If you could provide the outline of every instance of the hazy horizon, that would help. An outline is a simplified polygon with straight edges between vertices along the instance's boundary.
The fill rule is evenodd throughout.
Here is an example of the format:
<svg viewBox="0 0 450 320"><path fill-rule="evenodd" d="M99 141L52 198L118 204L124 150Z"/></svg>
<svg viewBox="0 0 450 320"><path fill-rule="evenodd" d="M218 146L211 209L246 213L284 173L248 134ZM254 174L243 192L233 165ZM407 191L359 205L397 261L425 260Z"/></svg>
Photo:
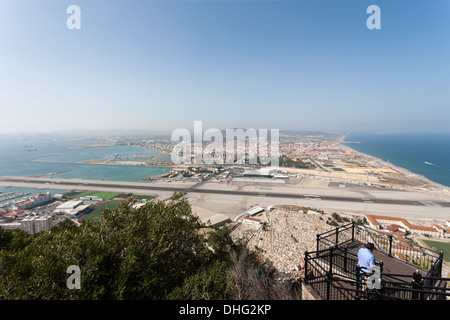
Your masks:
<svg viewBox="0 0 450 320"><path fill-rule="evenodd" d="M164 139L170 138L173 132L172 130L131 130L123 129L119 130L115 129L109 130L93 130L72 129L68 130L64 130L44 132L28 132L0 133L0 141L52 140L67 139L90 140L88 139L100 140L105 139L105 141L113 138L134 139L146 138L155 139L159 138ZM442 136L450 136L450 132L435 132L431 131L425 132L412 131L406 132L379 131L377 130L355 131L345 131L309 130L278 129L281 137L298 136L324 136L335 137L359 135L413 135L425 136L429 135ZM257 131L265 128L203 128L203 135L207 129L217 129L223 131L227 129L254 129ZM192 138L194 134L193 128L186 128L191 132Z"/></svg>
<svg viewBox="0 0 450 320"><path fill-rule="evenodd" d="M379 132L447 132L450 121L450 58L450 21L448 17L450 2L444 0L428 1L314 1L301 0L271 1L180 0L166 1L59 1L3 0L0 4L0 117L0 134L40 134L64 130L137 131L169 132L179 128L191 129L195 120L203 121L203 128L258 128L307 131L344 132L374 131ZM369 30L366 25L368 6L375 4L381 8L381 30ZM81 8L81 30L69 30L66 25L68 7L74 4Z"/></svg>

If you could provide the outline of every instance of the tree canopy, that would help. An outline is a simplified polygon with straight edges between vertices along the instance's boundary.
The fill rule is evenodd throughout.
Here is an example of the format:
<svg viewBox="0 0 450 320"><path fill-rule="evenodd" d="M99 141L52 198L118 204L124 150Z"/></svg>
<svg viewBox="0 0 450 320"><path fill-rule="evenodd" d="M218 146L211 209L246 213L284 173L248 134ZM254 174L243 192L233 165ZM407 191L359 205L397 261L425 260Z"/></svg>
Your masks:
<svg viewBox="0 0 450 320"><path fill-rule="evenodd" d="M129 300L146 299L226 299L248 298L257 299L257 296L243 295L236 270L237 260L233 258L239 253L245 253L245 257L239 261L243 269L248 270L259 268L259 273L266 274L271 292L274 283L269 270L261 263L257 254L246 251L245 246L233 243L228 236L227 229L211 229L207 232L202 232L206 226L193 214L186 198L181 194L174 194L169 202L148 203L140 208L133 207L134 199L124 200L118 209L104 209L99 221L87 221L77 227L72 221L67 220L45 232L32 236L21 230L0 230L0 299L125 299ZM80 271L80 289L69 289L67 283L69 266L78 266Z"/></svg>

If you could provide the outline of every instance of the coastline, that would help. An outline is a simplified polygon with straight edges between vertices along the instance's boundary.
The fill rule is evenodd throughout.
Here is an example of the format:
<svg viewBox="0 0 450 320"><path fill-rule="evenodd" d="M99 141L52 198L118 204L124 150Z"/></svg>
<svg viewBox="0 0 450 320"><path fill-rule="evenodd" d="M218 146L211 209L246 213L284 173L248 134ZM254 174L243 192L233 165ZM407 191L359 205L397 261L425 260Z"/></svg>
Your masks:
<svg viewBox="0 0 450 320"><path fill-rule="evenodd" d="M56 161L34 160L28 160L28 162L45 163L49 163L72 164L86 164L99 165L122 166L146 167L172 167L176 166L172 163L166 162L156 162L149 164L143 163L145 162L133 161L108 162L111 160L109 159L105 160L88 160L76 162L64 161Z"/></svg>
<svg viewBox="0 0 450 320"><path fill-rule="evenodd" d="M143 161L130 160L124 161L115 161L112 158L108 159L93 159L77 161L66 161L42 160L42 158L58 155L57 152L56 154L40 155L27 160L27 162L44 163L78 164L108 165L119 166L149 167L172 167L175 165L170 161L151 161L153 162ZM121 144L113 143L107 143L103 144L92 144L94 145L87 144L68 147L68 149L86 149L107 148L111 147L122 146ZM159 147L155 146L150 149L159 151L159 153L163 153L168 151ZM148 147L137 146L136 148L148 149ZM155 156L159 154L157 153L151 156Z"/></svg>
<svg viewBox="0 0 450 320"><path fill-rule="evenodd" d="M311 169L297 169L280 167L281 170L337 179L343 181L347 180L350 181L354 180L360 182L392 188L399 190L406 190L417 191L446 200L450 199L450 188L434 181L424 176L366 153L361 152L351 147L345 140L352 133L348 133L337 136L333 141L341 148L359 157L367 163L373 163L373 166L368 166L367 172L352 170L340 171L319 171ZM160 167L170 168L175 166L170 162L161 162L125 161L120 161L116 162L111 159L95 159L80 161L69 162L65 161L51 161L45 160L44 155L26 160L29 162L86 164L97 165L143 167ZM113 145L99 144L78 146L77 148L87 148L110 147ZM385 169L390 169L396 173L381 170L377 172L376 168ZM47 175L57 175L57 173L47 173ZM350 143L361 143L357 141L350 141ZM369 169L373 167L374 175Z"/></svg>
<svg viewBox="0 0 450 320"><path fill-rule="evenodd" d="M393 187L409 190L417 191L436 196L442 199L450 200L450 187L443 185L428 178L420 174L411 171L407 169L381 159L369 154L361 152L345 144L345 138L349 135L343 135L336 143L343 148L356 154L361 157L377 163L384 167L400 172L402 176L397 183L392 181L387 183L382 181L378 182L381 184L387 184ZM400 182L402 177L404 180L404 184ZM351 141L350 143L360 143Z"/></svg>

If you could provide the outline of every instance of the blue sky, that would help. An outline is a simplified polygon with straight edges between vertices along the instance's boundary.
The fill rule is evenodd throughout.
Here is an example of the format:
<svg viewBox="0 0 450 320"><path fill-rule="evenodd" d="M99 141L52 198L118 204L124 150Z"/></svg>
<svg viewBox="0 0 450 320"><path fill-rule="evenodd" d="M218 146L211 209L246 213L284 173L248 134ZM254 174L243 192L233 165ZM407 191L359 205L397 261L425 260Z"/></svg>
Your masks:
<svg viewBox="0 0 450 320"><path fill-rule="evenodd" d="M0 133L53 131L63 129L115 129L172 130L179 128L191 129L195 120L202 120L204 128L251 128L340 131L357 131L364 130L422 132L450 131L450 1L344 0L340 1L304 0L240 1L197 0L138 0L122 1L44 0L40 1L2 0L0 4ZM69 30L66 26L67 6L77 4L81 10L81 30ZM381 8L381 30L370 30L366 27L367 7L374 4Z"/></svg>

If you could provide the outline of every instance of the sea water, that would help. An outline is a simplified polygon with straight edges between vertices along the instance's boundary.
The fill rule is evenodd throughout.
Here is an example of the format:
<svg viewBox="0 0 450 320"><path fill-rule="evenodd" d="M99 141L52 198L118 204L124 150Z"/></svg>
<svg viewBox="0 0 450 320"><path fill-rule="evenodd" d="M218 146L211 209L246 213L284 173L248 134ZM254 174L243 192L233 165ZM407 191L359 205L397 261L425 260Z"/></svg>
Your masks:
<svg viewBox="0 0 450 320"><path fill-rule="evenodd" d="M160 150L149 149L137 147L119 146L115 146L94 148L77 148L77 146L84 142L76 141L63 141L37 140L35 141L4 141L0 142L0 175L34 176L49 175L59 178L68 178L91 179L93 180L102 179L109 181L139 181L144 178L169 172L169 168L163 167L149 167L129 166L107 165L98 165L74 163L75 162L100 159L104 160L113 158L114 154L157 154Z"/></svg>
<svg viewBox="0 0 450 320"><path fill-rule="evenodd" d="M73 178L93 180L120 181L127 181L136 182L148 177L168 173L170 169L166 167L151 167L116 165L99 165L74 163L81 161L100 159L104 160L113 158L114 154L158 154L159 150L136 147L122 146L116 146L92 148L77 148L81 144L86 144L86 141L65 141L43 140L16 140L14 141L0 141L0 175L25 176L41 176L46 175L50 178L57 178L68 179ZM26 188L0 187L0 192L15 192L20 193L29 192L34 193L50 191L54 194L61 190L39 190Z"/></svg>
<svg viewBox="0 0 450 320"><path fill-rule="evenodd" d="M358 151L392 163L397 166L402 167L414 173L424 176L434 182L450 187L450 134L426 134L422 133L400 134L387 133L383 134L349 134L342 143Z"/></svg>

